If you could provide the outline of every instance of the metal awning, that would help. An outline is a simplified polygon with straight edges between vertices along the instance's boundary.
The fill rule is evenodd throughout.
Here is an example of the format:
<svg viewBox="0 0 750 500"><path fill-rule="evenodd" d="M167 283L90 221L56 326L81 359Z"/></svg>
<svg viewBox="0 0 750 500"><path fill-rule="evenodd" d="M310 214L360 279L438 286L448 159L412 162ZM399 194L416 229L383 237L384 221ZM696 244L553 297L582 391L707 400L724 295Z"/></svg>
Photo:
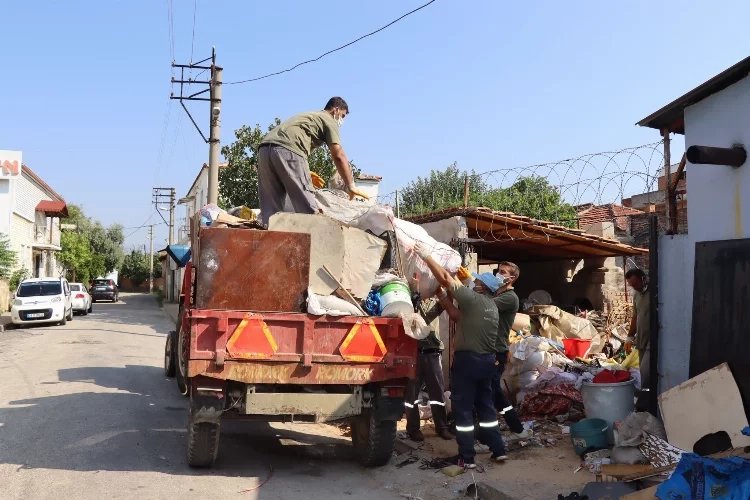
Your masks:
<svg viewBox="0 0 750 500"><path fill-rule="evenodd" d="M66 202L62 201L43 200L38 203L35 210L40 212L44 212L46 216L51 217L66 218L70 217L69 216L68 210Z"/></svg>
<svg viewBox="0 0 750 500"><path fill-rule="evenodd" d="M419 224L437 221L460 215L466 219L468 231L468 241L475 249L481 263L498 262L502 260L522 261L541 261L621 256L634 256L648 253L648 249L643 249L624 244L616 240L589 234L582 230L569 228L547 221L538 220L508 212L501 212L483 208L470 207L447 209L424 215L405 218L411 222Z"/></svg>
<svg viewBox="0 0 750 500"><path fill-rule="evenodd" d="M38 250L62 251L61 247L53 244L47 243L32 243L32 248Z"/></svg>

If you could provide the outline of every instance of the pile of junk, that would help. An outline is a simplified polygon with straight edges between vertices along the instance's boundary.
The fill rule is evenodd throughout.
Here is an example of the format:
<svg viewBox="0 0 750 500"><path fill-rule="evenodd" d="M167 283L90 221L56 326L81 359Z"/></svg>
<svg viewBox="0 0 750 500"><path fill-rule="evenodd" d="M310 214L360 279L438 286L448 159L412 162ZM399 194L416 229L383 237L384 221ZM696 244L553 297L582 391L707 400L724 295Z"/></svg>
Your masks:
<svg viewBox="0 0 750 500"><path fill-rule="evenodd" d="M424 339L429 333L429 329L422 317L414 311L413 302L419 297L429 298L438 289L439 284L423 261L411 251L418 241L432 249L432 257L449 271L456 273L462 262L460 254L453 248L434 239L420 226L396 217L390 207L367 201L350 200L344 192L333 189L321 189L314 192L321 212L317 214L278 213L270 217L267 228L259 222L259 211L240 206L225 211L212 204L204 206L195 220L202 226L221 227L243 227L285 232L310 234L311 240L309 283L306 300L306 312L315 315L401 317L406 334L417 339Z"/></svg>

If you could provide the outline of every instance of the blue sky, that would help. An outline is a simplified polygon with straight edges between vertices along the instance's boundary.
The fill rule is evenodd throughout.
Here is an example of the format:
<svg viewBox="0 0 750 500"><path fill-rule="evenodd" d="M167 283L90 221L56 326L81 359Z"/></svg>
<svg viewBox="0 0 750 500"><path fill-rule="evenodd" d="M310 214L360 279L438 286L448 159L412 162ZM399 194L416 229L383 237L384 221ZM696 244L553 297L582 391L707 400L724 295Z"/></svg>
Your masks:
<svg viewBox="0 0 750 500"><path fill-rule="evenodd" d="M268 124L275 118L320 108L331 95L342 95L352 108L342 132L345 151L364 172L384 176L381 193L387 193L432 170L458 161L459 167L480 172L535 164L658 141L657 132L633 126L635 122L748 55L746 27L750 3L739 1L522 2L437 0L434 4L374 36L296 71L254 83L223 88L222 144L233 140L233 130L244 124ZM0 131L0 149L23 150L24 161L70 202L83 205L88 214L107 224L117 222L132 228L152 217L151 186L174 186L183 197L207 156L207 147L175 101L169 109L170 48L167 1L41 0L37 2L1 2L0 11L3 26ZM215 45L226 81L240 80L287 68L376 29L425 1L415 0L309 2L304 0L250 1L198 0L193 42L193 0L173 0L175 60L183 61L203 59ZM208 109L204 102L190 105L202 127L207 123ZM127 246L146 243L144 228L129 236ZM156 246L165 241L166 228L158 227ZM678 138L674 150L683 150Z"/></svg>

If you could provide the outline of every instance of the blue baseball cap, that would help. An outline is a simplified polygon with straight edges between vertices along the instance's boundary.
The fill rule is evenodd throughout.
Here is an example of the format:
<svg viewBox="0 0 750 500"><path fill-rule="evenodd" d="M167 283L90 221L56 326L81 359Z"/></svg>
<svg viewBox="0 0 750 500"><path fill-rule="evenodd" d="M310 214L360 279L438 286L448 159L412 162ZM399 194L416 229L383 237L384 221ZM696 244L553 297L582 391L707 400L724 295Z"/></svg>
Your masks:
<svg viewBox="0 0 750 500"><path fill-rule="evenodd" d="M472 276L476 279L480 280L493 294L500 288L501 284L500 280L496 276L489 272L480 274L472 273Z"/></svg>

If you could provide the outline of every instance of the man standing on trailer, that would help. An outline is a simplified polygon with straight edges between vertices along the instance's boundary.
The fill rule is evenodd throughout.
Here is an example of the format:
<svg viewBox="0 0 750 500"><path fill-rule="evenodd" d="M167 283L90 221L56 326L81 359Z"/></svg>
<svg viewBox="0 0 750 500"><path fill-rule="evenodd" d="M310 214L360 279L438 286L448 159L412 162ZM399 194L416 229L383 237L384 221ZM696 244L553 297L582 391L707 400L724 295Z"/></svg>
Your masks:
<svg viewBox="0 0 750 500"><path fill-rule="evenodd" d="M454 343L455 351L451 377L451 402L456 424L456 435L459 453L452 461L468 469L476 468L474 441L475 434L474 415L476 411L482 441L486 443L492 452L492 461L503 461L507 458L493 401L492 382L495 371L495 356L498 331L498 311L491 295L499 288L499 280L489 272L476 276L471 289L460 282L430 256L431 249L418 242L414 247L414 251L427 265L439 283L449 291L458 304L457 309L446 295L440 299L440 304L458 325Z"/></svg>
<svg viewBox="0 0 750 500"><path fill-rule="evenodd" d="M633 343L638 351L642 389L638 397L636 404L637 411L648 411L648 400L647 396L650 388L650 294L647 277L643 270L636 268L628 271L625 275L626 281L634 291L633 298L633 312L628 337L625 344L625 349L628 354L632 351Z"/></svg>
<svg viewBox="0 0 750 500"><path fill-rule="evenodd" d="M263 137L258 154L258 186L262 221L266 226L271 216L284 210L287 198L295 213L313 214L318 212L318 206L313 194L314 188L323 186L323 180L315 174L315 183L309 167L308 158L314 149L326 144L330 150L331 156L352 200L356 196L367 199L368 196L357 189L354 180L348 160L341 145L340 129L349 111L347 103L340 97L332 97L323 110L298 114L281 123Z"/></svg>

